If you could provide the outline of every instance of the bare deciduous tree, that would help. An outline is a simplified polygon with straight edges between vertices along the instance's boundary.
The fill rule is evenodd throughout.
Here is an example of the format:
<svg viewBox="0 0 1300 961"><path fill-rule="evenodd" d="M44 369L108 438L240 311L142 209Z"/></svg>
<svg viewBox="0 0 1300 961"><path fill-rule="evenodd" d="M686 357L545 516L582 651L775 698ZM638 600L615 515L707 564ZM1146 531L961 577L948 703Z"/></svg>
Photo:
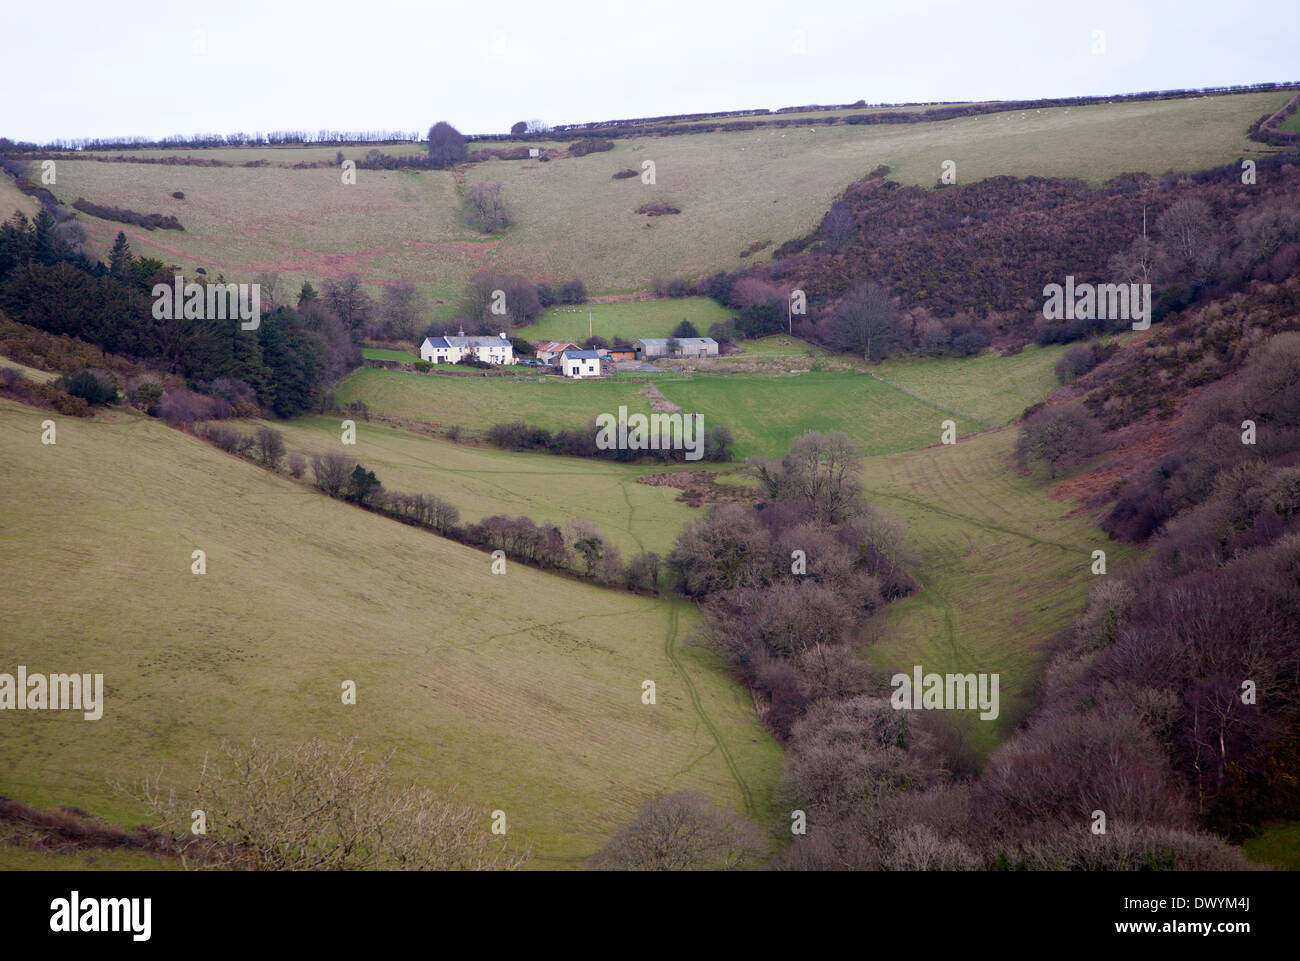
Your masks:
<svg viewBox="0 0 1300 961"><path fill-rule="evenodd" d="M286 449L283 437L279 432L264 426L257 428L254 434L254 443L259 459L264 464L272 469L277 470L286 453Z"/></svg>
<svg viewBox="0 0 1300 961"><path fill-rule="evenodd" d="M504 186L499 182L483 182L470 185L466 190L464 208L466 219L484 233L495 233L504 230L513 223L502 192Z"/></svg>
<svg viewBox="0 0 1300 961"><path fill-rule="evenodd" d="M388 333L398 338L413 339L426 324L427 304L412 282L405 279L401 279L384 290L380 312L382 321Z"/></svg>
<svg viewBox="0 0 1300 961"><path fill-rule="evenodd" d="M706 870L733 870L753 863L766 849L761 837L751 824L694 792L679 792L655 800L642 807L633 821L619 829L593 860L596 866L626 870L664 871L701 869Z"/></svg>
<svg viewBox="0 0 1300 961"><path fill-rule="evenodd" d="M901 336L897 311L887 291L875 282L865 282L853 287L842 299L835 312L828 336L837 348L857 352L868 362L885 356L895 345Z"/></svg>
<svg viewBox="0 0 1300 961"><path fill-rule="evenodd" d="M348 483L351 475L357 463L354 459L338 452L330 452L312 457L312 468L317 486L323 491L331 496L338 496Z"/></svg>
<svg viewBox="0 0 1300 961"><path fill-rule="evenodd" d="M852 441L842 432L821 433L808 431L791 444L790 450L779 462L750 459L750 469L773 499L791 501L806 509L814 520L823 525L838 524L859 514L863 510L862 489L860 480L861 458Z"/></svg>
<svg viewBox="0 0 1300 961"><path fill-rule="evenodd" d="M163 787L160 775L145 779L140 799L152 808L188 867L265 870L481 870L518 868L529 853L512 849L489 833L483 813L457 798L452 790L435 791L393 782L390 754L373 763L350 741L336 747L317 739L280 748L254 741L247 747L228 744L220 761L205 760L191 793ZM192 834L194 810L203 811L206 834Z"/></svg>
<svg viewBox="0 0 1300 961"><path fill-rule="evenodd" d="M282 303L283 292L281 288L280 274L274 272L263 272L255 275L254 281L260 288L259 294L261 307L267 312L274 312Z"/></svg>
<svg viewBox="0 0 1300 961"><path fill-rule="evenodd" d="M323 298L326 304L339 318L348 330L355 330L365 324L373 312L374 307L373 300L363 291L361 278L356 274L349 274L340 280L327 280L323 287Z"/></svg>

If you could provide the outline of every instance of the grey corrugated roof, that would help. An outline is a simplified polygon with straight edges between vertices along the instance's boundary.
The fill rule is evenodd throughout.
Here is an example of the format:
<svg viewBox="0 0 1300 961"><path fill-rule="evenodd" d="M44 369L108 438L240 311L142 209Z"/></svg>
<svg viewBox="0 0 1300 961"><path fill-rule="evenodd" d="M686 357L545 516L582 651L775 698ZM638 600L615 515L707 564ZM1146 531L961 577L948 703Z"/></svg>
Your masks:
<svg viewBox="0 0 1300 961"><path fill-rule="evenodd" d="M684 345L698 345L717 344L713 338L705 337L696 337L694 338L641 338L636 342L648 345L652 344L661 345L666 345L673 339L678 343Z"/></svg>
<svg viewBox="0 0 1300 961"><path fill-rule="evenodd" d="M564 357L584 359L599 358L599 353L594 350L566 350L560 355Z"/></svg>

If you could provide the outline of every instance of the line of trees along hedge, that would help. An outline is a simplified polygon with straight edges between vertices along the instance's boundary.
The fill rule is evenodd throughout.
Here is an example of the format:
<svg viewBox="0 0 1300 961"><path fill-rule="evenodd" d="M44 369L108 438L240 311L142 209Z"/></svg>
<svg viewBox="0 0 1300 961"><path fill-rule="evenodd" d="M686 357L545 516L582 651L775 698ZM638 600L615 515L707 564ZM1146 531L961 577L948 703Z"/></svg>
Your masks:
<svg viewBox="0 0 1300 961"><path fill-rule="evenodd" d="M573 139L598 131L604 136L644 136L651 133L674 133L721 129L751 129L755 126L782 126L840 122L840 118L788 118L780 115L793 112L837 111L859 107L921 107L929 109L905 112L895 111L857 116L887 118L906 116L906 122L932 121L996 112L1120 102L1177 99L1260 91L1295 89L1295 83L1263 82L1255 84L1020 101L1008 101L985 104L867 104L863 99L851 104L791 106L773 110L765 108L634 118L539 127L535 130L517 131L518 123L506 134L466 134L466 141L526 139ZM335 144L343 146L373 143L406 143L419 141L419 131L377 130L371 131L283 130L266 132L198 133L153 139L140 136L105 138L59 138L39 144L0 137L0 152L17 151L189 148L212 148L265 144L276 145ZM870 122L901 122L884 119ZM729 122L725 118L745 118Z"/></svg>
<svg viewBox="0 0 1300 961"><path fill-rule="evenodd" d="M525 516L492 515L477 522L461 524L458 508L436 495L385 490L378 476L348 455L335 451L312 456L310 463L315 485L325 494L474 547L505 551L507 560L549 570L562 570L604 585L658 593L663 562L656 552L644 552L625 562L620 551L594 523L582 518L571 519L563 529L553 524L539 524ZM307 460L296 452L288 454L280 432L264 426L249 435L227 420L198 425L197 432L223 451L255 461L274 471L285 469L295 477L303 476Z"/></svg>
<svg viewBox="0 0 1300 961"><path fill-rule="evenodd" d="M164 371L181 374L193 384L229 378L250 386L260 407L286 418L320 405L329 383L360 363L360 352L336 316L319 304L293 309L282 305L263 317L256 331L241 330L239 320L154 319L151 292L154 283L172 284L174 271L155 259L133 257L123 235L118 238L111 267L92 260L61 237L53 217L44 210L31 222L19 211L0 227L0 307L14 320L51 333L80 338L109 352L155 364Z"/></svg>
<svg viewBox="0 0 1300 961"><path fill-rule="evenodd" d="M487 430L486 439L495 446L512 451L538 451L560 455L604 459L625 462L648 458L669 462L685 462L686 451L669 449L658 450L602 449L597 446L598 427L594 418L584 430L561 429L553 434L544 428L531 426L522 421L497 424ZM715 425L704 429L701 461L726 462L733 460L734 434L724 425Z"/></svg>

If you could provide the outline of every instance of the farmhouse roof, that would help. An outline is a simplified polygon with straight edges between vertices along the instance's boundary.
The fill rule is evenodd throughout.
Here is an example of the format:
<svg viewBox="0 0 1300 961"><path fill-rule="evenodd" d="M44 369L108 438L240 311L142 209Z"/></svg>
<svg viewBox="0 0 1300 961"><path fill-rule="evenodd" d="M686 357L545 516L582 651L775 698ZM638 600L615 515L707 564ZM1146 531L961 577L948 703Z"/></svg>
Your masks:
<svg viewBox="0 0 1300 961"><path fill-rule="evenodd" d="M566 349L571 348L576 349L577 345L570 342L565 342L547 341L537 345L536 350L540 352L560 352Z"/></svg>
<svg viewBox="0 0 1300 961"><path fill-rule="evenodd" d="M565 350L561 356L572 359L592 359L599 358L600 354L595 350Z"/></svg>
<svg viewBox="0 0 1300 961"><path fill-rule="evenodd" d="M445 337L431 338L425 337L425 344L426 344L433 348L446 348L450 347Z"/></svg>
<svg viewBox="0 0 1300 961"><path fill-rule="evenodd" d="M500 347L505 345L509 342L498 336L448 336L441 339L446 341L448 345L461 348L476 347Z"/></svg>

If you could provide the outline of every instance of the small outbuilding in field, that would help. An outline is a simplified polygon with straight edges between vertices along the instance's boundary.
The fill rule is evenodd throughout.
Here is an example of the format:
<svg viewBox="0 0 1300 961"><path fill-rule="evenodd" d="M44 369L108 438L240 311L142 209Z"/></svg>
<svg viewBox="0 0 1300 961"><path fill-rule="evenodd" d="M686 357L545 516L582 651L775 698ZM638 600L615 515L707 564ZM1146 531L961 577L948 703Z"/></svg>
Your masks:
<svg viewBox="0 0 1300 961"><path fill-rule="evenodd" d="M607 348L596 348L602 357L606 357L613 361L633 361L637 359L637 349L633 346L618 346Z"/></svg>
<svg viewBox="0 0 1300 961"><path fill-rule="evenodd" d="M636 341L634 345L640 357L646 359L661 357L697 357L718 355L718 344L713 338L705 337L693 338L645 338Z"/></svg>

